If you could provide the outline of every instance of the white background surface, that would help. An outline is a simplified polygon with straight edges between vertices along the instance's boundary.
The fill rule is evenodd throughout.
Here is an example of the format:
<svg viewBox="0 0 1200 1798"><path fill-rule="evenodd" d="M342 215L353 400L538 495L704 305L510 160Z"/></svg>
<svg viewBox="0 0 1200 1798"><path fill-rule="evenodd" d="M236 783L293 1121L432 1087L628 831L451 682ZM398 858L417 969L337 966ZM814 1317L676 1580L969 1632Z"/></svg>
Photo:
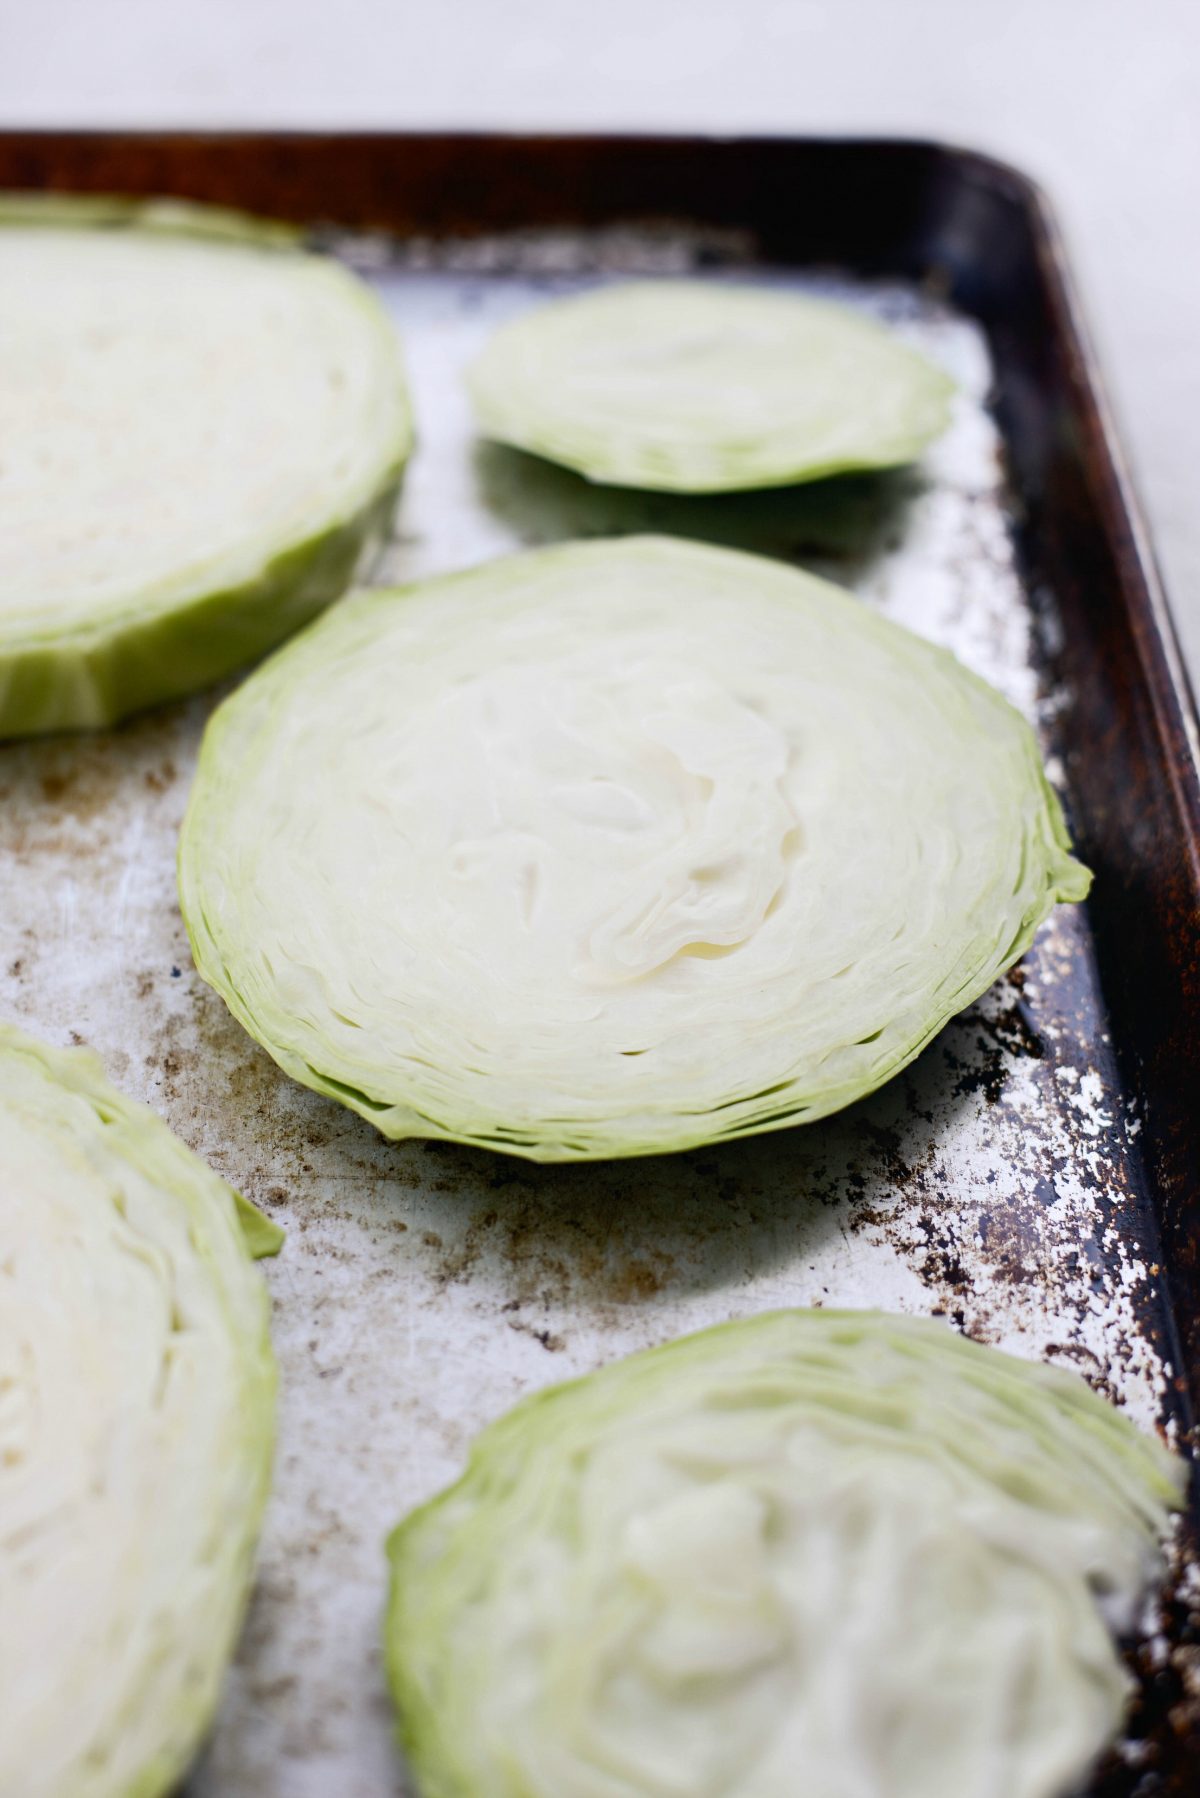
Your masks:
<svg viewBox="0 0 1200 1798"><path fill-rule="evenodd" d="M1200 4L1195 0L587 0L123 0L0 0L0 121L10 124L251 125L418 127L484 126L782 132L863 131L944 136L1004 155L1041 179L1059 206L1194 673L1200 671L1200 268Z"/></svg>

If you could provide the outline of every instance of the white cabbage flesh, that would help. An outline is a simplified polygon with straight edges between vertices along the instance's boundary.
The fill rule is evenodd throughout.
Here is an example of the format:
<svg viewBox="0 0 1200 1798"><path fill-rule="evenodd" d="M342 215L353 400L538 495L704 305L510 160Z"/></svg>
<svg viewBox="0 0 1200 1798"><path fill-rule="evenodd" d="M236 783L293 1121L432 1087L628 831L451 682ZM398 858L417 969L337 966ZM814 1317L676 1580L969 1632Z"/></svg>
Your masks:
<svg viewBox="0 0 1200 1798"><path fill-rule="evenodd" d="M538 307L498 329L469 371L469 385L480 426L487 435L571 467L594 481L648 489L699 492L775 486L851 470L893 466L914 460L949 421L952 380L893 333L846 307L795 295L716 283L649 281L608 287Z"/></svg>
<svg viewBox="0 0 1200 1798"><path fill-rule="evenodd" d="M114 1092L89 1054L49 1050L0 1025L0 1791L7 1798L151 1798L172 1789L204 1735L243 1613L273 1450L275 1381L264 1284L250 1261L251 1247L278 1248L278 1232L258 1215L248 1242L234 1194L148 1111Z"/></svg>
<svg viewBox="0 0 1200 1798"><path fill-rule="evenodd" d="M1129 1629L1162 1566L1160 1540L1184 1490L1184 1465L1069 1374L971 1345L943 1325L864 1312L791 1311L721 1326L529 1399L479 1437L462 1481L401 1524L389 1544L392 1578L386 1647L403 1739L425 1798L875 1798L1065 1798L1119 1729L1130 1687L1110 1631Z"/></svg>
<svg viewBox="0 0 1200 1798"><path fill-rule="evenodd" d="M348 585L361 550L378 537L410 446L409 410L395 335L386 316L362 283L330 260L281 249L272 240L212 241L178 230L140 229L132 207L122 229L78 225L69 203L48 202L44 223L0 210L0 415L4 422L0 556L0 733L109 721L137 705L204 683L275 642Z"/></svg>
<svg viewBox="0 0 1200 1798"><path fill-rule="evenodd" d="M451 1137L547 1159L655 1152L813 1119L881 1085L1022 953L1055 901L1087 891L1027 725L997 693L941 650L881 618L834 587L767 560L660 539L627 539L532 552L410 589L356 594L253 676L216 714L206 737L180 845L180 897L199 970L289 1073L359 1109L387 1134Z"/></svg>

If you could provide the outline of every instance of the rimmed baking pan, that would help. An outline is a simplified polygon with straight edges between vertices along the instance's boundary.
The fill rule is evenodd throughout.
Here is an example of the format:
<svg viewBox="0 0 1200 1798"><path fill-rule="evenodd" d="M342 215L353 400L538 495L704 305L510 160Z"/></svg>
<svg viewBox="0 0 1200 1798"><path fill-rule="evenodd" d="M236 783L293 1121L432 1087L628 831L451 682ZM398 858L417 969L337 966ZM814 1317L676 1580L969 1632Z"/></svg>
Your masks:
<svg viewBox="0 0 1200 1798"><path fill-rule="evenodd" d="M145 716L117 732L0 747L0 1005L47 1036L94 1044L111 1073L291 1231L272 1278L285 1390L278 1474L253 1610L213 1743L190 1791L354 1797L404 1792L378 1656L385 1529L456 1470L470 1433L527 1389L709 1321L785 1303L871 1304L941 1314L980 1339L1075 1366L1144 1421L1187 1439L1200 1386L1200 808L1195 717L1165 604L1051 218L1037 190L1011 168L938 144L875 141L26 133L0 134L0 187L187 196L297 220L376 283L405 337L421 438L381 580L463 565L521 543L652 527L739 545L814 566L957 651L1034 719L1095 887L1086 908L1059 912L1026 960L886 1089L828 1122L719 1149L641 1163L541 1169L445 1145L386 1145L360 1120L287 1081L194 975L174 897L173 846L210 694ZM962 388L955 427L916 471L705 502L615 494L473 437L459 371L493 323L544 295L621 275L667 271L830 291L884 318L947 364ZM1159 1635L1136 1652L1143 1702L1094 1789L1109 1794L1194 1793L1200 1783L1200 1634L1185 1547Z"/></svg>

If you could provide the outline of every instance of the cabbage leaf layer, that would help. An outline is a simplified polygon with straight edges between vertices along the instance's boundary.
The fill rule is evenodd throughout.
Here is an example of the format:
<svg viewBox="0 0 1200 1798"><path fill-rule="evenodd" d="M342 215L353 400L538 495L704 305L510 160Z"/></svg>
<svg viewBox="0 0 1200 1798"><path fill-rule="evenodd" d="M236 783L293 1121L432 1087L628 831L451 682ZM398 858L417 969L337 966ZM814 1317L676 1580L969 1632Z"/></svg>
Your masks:
<svg viewBox="0 0 1200 1798"><path fill-rule="evenodd" d="M1129 1629L1162 1566L1161 1539L1184 1488L1184 1465L1070 1374L973 1345L940 1324L871 1312L780 1311L708 1330L530 1398L479 1436L464 1477L393 1533L386 1653L404 1741L424 1798L888 1798L1067 1798L1120 1727L1130 1686L1111 1633Z"/></svg>

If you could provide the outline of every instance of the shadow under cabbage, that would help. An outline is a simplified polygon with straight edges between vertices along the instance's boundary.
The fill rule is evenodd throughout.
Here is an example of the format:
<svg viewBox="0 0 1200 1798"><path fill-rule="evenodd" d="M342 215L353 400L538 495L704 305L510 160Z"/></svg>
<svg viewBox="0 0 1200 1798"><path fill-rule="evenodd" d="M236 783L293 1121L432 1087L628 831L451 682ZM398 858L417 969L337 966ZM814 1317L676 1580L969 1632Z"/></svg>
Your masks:
<svg viewBox="0 0 1200 1798"><path fill-rule="evenodd" d="M395 1289L407 1307L440 1309L456 1290L478 1315L501 1320L550 1351L639 1315L663 1338L713 1320L712 1294L721 1294L720 1316L806 1303L892 1306L905 1299L977 1330L997 1311L1042 1302L1067 1323L1088 1297L1101 1244L1074 1240L1074 1213L1062 1214L1055 1183L1063 1166L1082 1176L1101 1153L1112 1203L1127 1206L1136 1181L1117 1117L1107 1124L1063 1104L1060 1076L1076 1056L1054 994L1029 995L1020 966L946 1026L912 1065L864 1100L824 1120L671 1155L546 1165L454 1142L388 1141L355 1113L291 1081L198 980L188 982L204 1053L181 1061L175 1102L186 1115L212 1107L214 1069L221 1069L221 1169L291 1231L278 1280L299 1260L336 1261L341 1278ZM343 1328L338 1318L322 1317L316 1336ZM1075 990L1060 996L1068 1010L1084 1000ZM1074 1119L1078 1144L1063 1134Z"/></svg>
<svg viewBox="0 0 1200 1798"><path fill-rule="evenodd" d="M490 441L479 441L474 450L476 476L483 502L527 543L542 544L589 537L649 533L669 534L797 562L845 583L852 583L903 539L909 508L929 485L919 465L883 471L843 475L792 486L726 494L678 495L599 485L539 457Z"/></svg>
<svg viewBox="0 0 1200 1798"><path fill-rule="evenodd" d="M894 1257L909 1266L930 1293L930 1308L955 1313L970 1284L966 1245L955 1242L960 1195L948 1188L939 1158L941 1139L962 1130L1002 1096L1005 1062L1039 1050L1010 1037L1000 1042L973 1008L951 1023L915 1063L871 1096L824 1120L672 1155L576 1164L538 1164L446 1142L395 1145L421 1184L424 1235L409 1244L441 1286L465 1282L492 1289L514 1327L538 1338L548 1350L563 1348L573 1323L593 1326L613 1307L669 1308L716 1291L728 1292L728 1316L794 1303L863 1304L888 1301L870 1291L873 1270ZM837 1281L837 1237L843 1237L852 1278L847 1286ZM865 1231L877 1246L867 1262L853 1240ZM1025 1248L1019 1223L1004 1249L1019 1257Z"/></svg>

